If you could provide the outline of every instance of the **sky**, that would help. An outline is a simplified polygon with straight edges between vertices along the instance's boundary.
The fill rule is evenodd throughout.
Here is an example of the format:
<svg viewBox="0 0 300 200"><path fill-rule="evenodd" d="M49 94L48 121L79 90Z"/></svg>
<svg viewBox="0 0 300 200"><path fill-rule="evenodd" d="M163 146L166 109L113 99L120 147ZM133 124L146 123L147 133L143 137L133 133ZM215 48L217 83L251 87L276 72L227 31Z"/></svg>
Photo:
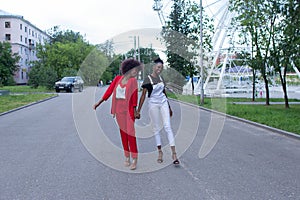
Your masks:
<svg viewBox="0 0 300 200"><path fill-rule="evenodd" d="M59 26L61 30L71 30L75 32L79 32L90 44L100 44L108 40L113 40L115 49L115 53L123 53L135 47L134 43L139 46L145 48L150 47L157 50L155 51L160 54L165 48L158 39L162 25L157 12L153 10L154 0L79 0L78 1L71 0L0 0L0 9L9 13L22 16L28 21L43 31L49 30L55 26ZM166 19L172 4L170 0L161 0L163 14ZM203 5L210 3L215 7L217 4L211 2L221 2L225 0L204 0ZM208 10L212 11L212 5ZM134 36L137 39L134 42Z"/></svg>
<svg viewBox="0 0 300 200"><path fill-rule="evenodd" d="M98 44L103 42L123 33L139 29L150 29L148 28L161 29L161 24L158 15L152 8L154 4L154 0L79 0L78 2L73 0L27 0L0 0L0 9L12 14L20 15L37 27L44 31L58 25L63 30L71 30L77 32L84 36L86 40L93 44ZM127 39L132 42L133 39Z"/></svg>

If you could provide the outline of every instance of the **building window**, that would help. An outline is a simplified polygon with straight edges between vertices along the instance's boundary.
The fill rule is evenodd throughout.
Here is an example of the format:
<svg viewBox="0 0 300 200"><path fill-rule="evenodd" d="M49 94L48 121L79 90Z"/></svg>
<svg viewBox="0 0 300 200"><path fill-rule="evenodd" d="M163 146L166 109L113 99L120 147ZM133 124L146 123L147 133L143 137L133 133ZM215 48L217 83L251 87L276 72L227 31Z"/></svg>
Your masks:
<svg viewBox="0 0 300 200"><path fill-rule="evenodd" d="M25 37L25 44L27 44L27 37Z"/></svg>
<svg viewBox="0 0 300 200"><path fill-rule="evenodd" d="M11 34L5 34L5 37L6 41L10 41L11 39Z"/></svg>
<svg viewBox="0 0 300 200"><path fill-rule="evenodd" d="M22 24L20 24L20 30L22 30Z"/></svg>
<svg viewBox="0 0 300 200"><path fill-rule="evenodd" d="M34 47L34 41L30 39L28 39L29 45L29 50L33 49Z"/></svg>
<svg viewBox="0 0 300 200"><path fill-rule="evenodd" d="M27 27L25 27L25 32L27 32Z"/></svg>
<svg viewBox="0 0 300 200"><path fill-rule="evenodd" d="M21 34L20 38L20 42L22 42L23 38Z"/></svg>
<svg viewBox="0 0 300 200"><path fill-rule="evenodd" d="M5 22L5 28L11 28L11 23L9 22Z"/></svg>

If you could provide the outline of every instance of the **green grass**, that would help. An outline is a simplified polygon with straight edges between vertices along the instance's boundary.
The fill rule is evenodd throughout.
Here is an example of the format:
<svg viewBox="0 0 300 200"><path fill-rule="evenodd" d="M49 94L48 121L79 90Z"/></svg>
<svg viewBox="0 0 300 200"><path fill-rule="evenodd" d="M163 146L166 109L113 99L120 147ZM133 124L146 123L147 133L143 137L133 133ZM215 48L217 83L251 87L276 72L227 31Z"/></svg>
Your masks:
<svg viewBox="0 0 300 200"><path fill-rule="evenodd" d="M48 92L54 92L50 90L49 90L44 87L32 88L29 86L3 86L5 87L0 87L0 90L8 90L10 91L10 95L6 95L0 96L0 113L2 113L10 110L13 109L27 105L31 103L35 102L54 96L56 96L56 94L45 94Z"/></svg>
<svg viewBox="0 0 300 200"><path fill-rule="evenodd" d="M2 113L10 110L13 109L27 105L31 103L39 101L53 96L56 96L56 94L22 94L20 95L6 95L0 96L0 113Z"/></svg>
<svg viewBox="0 0 300 200"><path fill-rule="evenodd" d="M227 111L226 113L230 115L235 116L242 118L262 124L268 125L268 126L295 133L300 134L300 104L291 104L289 109L286 109L284 105L268 105L270 106L262 105L249 105L231 104L227 104Z"/></svg>
<svg viewBox="0 0 300 200"><path fill-rule="evenodd" d="M29 86L23 85L21 86L6 86L0 87L0 90L9 90L11 94L12 93L29 93L46 92L54 92L54 88L53 90L46 89L46 87L43 87L33 88Z"/></svg>
<svg viewBox="0 0 300 200"><path fill-rule="evenodd" d="M286 109L284 104L272 104L268 106L264 105L249 105L233 104L233 102L252 102L252 100L247 98L209 98L204 98L204 103L203 107L218 111L223 113L252 121L272 127L291 132L298 134L300 134L300 104L290 104L290 108ZM180 95L168 94L169 97L185 102L191 103L199 106L199 97L192 95ZM283 102L283 99L270 99L270 102ZM259 98L255 102L265 102L265 99ZM299 102L299 100L294 99L290 99L289 102Z"/></svg>

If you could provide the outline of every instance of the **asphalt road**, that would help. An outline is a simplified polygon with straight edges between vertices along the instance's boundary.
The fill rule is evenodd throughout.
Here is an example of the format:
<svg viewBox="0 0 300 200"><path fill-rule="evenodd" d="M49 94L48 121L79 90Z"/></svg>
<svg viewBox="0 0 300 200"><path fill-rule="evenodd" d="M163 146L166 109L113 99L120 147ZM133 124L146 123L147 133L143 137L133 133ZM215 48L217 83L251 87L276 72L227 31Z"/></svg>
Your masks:
<svg viewBox="0 0 300 200"><path fill-rule="evenodd" d="M208 199L214 200L283 199L300 199L300 140L273 132L272 131L226 117L219 116L175 101L170 101L174 111L172 119L173 130L176 135L176 143L181 163L179 167L172 166L167 140L163 136L164 148L164 160L163 164L156 163L155 143L150 131L149 118L144 107L141 120L136 122L139 149L140 153L137 171L131 171L123 165L123 159L118 130L114 120L109 113L110 107L110 101L104 103L96 112L92 110L92 103L102 95L104 89L88 88L81 93L60 93L58 97L0 116L0 200L20 199L24 200L59 199L86 200L101 199ZM99 125L95 129L95 121Z"/></svg>

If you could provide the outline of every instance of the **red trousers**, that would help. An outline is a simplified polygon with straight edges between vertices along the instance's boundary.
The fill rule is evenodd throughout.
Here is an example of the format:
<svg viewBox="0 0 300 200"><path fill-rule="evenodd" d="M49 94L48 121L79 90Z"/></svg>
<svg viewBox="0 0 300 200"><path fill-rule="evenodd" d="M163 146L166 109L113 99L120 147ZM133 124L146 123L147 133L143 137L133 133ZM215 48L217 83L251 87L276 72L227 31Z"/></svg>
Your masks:
<svg viewBox="0 0 300 200"><path fill-rule="evenodd" d="M137 158L138 154L136 139L135 135L135 131L134 122L135 122L134 117L133 117L127 112L123 112L125 113L118 113L116 114L116 118L118 125L120 129L120 133L125 156L128 157L131 155L132 158Z"/></svg>

